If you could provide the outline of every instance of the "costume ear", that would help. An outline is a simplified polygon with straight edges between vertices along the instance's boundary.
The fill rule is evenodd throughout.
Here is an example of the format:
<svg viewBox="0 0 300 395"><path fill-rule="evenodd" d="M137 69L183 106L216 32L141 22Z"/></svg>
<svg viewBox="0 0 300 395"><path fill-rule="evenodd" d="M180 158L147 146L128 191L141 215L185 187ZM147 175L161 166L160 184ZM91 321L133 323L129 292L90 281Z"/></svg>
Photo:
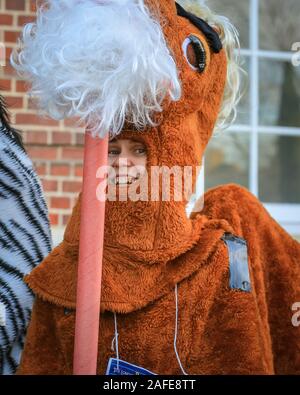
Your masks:
<svg viewBox="0 0 300 395"><path fill-rule="evenodd" d="M205 21L199 17L191 13L186 11L180 4L176 3L177 15L186 18L200 30L205 36L210 45L211 49L216 53L220 52L222 48L222 43L218 33L217 30L212 27Z"/></svg>

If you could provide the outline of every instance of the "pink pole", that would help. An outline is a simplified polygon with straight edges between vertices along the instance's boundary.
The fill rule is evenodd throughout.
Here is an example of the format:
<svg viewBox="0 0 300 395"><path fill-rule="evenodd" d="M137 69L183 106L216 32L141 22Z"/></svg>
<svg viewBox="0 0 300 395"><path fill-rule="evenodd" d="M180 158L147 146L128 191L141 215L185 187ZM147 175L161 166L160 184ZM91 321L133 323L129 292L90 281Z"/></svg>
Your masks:
<svg viewBox="0 0 300 395"><path fill-rule="evenodd" d="M76 310L74 355L73 366L73 375L96 375L97 369L98 339L99 333L102 268L104 229L105 209L104 189L99 200L96 195L96 189L100 182L103 182L104 178L96 178L96 172L99 167L107 165L108 147L108 135L104 139L94 138L86 131L85 138L84 163L83 176L83 186L81 208L79 255Z"/></svg>

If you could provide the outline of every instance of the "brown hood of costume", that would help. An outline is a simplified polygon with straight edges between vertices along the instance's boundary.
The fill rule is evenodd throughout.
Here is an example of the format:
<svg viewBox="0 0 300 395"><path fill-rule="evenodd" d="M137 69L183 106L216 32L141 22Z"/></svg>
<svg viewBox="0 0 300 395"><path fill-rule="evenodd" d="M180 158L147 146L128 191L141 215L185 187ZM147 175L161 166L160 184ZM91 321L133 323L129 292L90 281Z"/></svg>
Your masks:
<svg viewBox="0 0 300 395"><path fill-rule="evenodd" d="M174 201L174 184L170 189L170 201L162 201L161 196L162 192L160 187L160 201L151 201L151 170L153 166L173 168L176 166L184 172L185 167L190 166L193 170L193 186L195 186L196 172L196 167L201 164L203 153L211 135L220 109L226 77L226 56L224 50L219 53L213 53L210 49L206 38L202 32L184 18L178 17L174 1L147 1L155 14L159 13L164 32L168 45L176 63L182 83L182 97L180 101L172 104L165 99L163 107L164 111L154 117L160 125L141 132L131 130L126 123L121 138L129 138L133 136L143 140L146 145L148 154L147 171L149 176L148 201L106 202L105 244L113 248L122 248L134 260L148 264L155 262L164 262L175 257L191 248L199 239L202 222L201 217L196 220L188 219L185 210L187 202L186 198L179 201ZM188 64L182 52L182 43L189 34L196 34L202 41L207 53L207 63L206 70L202 73L195 72Z"/></svg>
<svg viewBox="0 0 300 395"><path fill-rule="evenodd" d="M186 201L107 202L106 209L98 366L98 374L104 374L109 357L116 356L110 345L114 336L114 312L118 315L120 358L160 374L181 374L173 347L175 316L174 288L178 286L178 307L179 327L177 348L185 370L191 374L247 374L300 373L300 329L292 325L293 304L300 300L300 246L269 215L257 199L244 188L231 184L208 191L204 197L204 210L188 218L185 211ZM148 149L147 169L153 166L191 166L195 169L199 165L215 124L223 94L226 75L226 56L224 50L219 53L212 53L203 34L186 19L177 16L174 1L168 0L161 2L150 2L153 7L158 7L164 22L164 32L177 64L183 88L183 99L177 103L166 103L159 125L140 134ZM80 198L65 232L64 241L25 279L37 296L18 374L72 374L79 230L80 224ZM220 237L226 232L245 238L248 246L248 259L252 291L246 292L231 289L229 285L229 260L227 248ZM190 68L182 54L181 45L190 32L200 37L207 51L207 67L204 73L197 73ZM127 137L138 132L125 129L121 136Z"/></svg>

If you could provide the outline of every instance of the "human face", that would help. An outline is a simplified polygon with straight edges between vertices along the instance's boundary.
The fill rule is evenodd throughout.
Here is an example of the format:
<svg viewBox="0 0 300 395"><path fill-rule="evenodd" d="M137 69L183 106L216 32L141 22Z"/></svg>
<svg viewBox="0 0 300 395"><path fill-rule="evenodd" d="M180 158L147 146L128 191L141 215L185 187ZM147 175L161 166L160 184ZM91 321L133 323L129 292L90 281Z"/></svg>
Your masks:
<svg viewBox="0 0 300 395"><path fill-rule="evenodd" d="M145 144L141 141L137 139L121 139L115 138L109 142L108 153L108 165L114 169L114 171L109 177L109 181L115 185L126 186L135 182L146 172L147 152Z"/></svg>

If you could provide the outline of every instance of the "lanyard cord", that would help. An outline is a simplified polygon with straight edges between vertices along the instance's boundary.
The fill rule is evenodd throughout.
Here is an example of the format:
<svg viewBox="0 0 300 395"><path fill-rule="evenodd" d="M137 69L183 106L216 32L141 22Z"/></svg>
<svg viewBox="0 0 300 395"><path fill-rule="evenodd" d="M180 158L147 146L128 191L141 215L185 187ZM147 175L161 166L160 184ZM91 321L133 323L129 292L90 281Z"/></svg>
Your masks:
<svg viewBox="0 0 300 395"><path fill-rule="evenodd" d="M177 284L176 282L175 289L175 300L176 310L175 325L174 344L174 349L176 356L178 362L181 370L184 375L188 375L187 374L182 366L182 364L179 356L177 350L176 342L177 340L178 322L178 295Z"/></svg>
<svg viewBox="0 0 300 395"><path fill-rule="evenodd" d="M188 375L185 371L182 365L180 358L178 354L176 343L177 342L178 322L178 295L177 284L176 282L175 289L175 304L176 308L175 323L174 345L174 348L175 354L181 370L184 375ZM114 342L116 346L116 349L117 369L119 369L119 356L118 339L119 333L118 335L117 324L117 319L115 311L114 314L114 323L115 333L114 338L113 338L111 347L114 352Z"/></svg>
<svg viewBox="0 0 300 395"><path fill-rule="evenodd" d="M118 335L117 326L117 319L115 311L114 314L114 319L115 335L112 342L112 346L111 347L114 352L114 341L116 345L116 353L117 365L117 369L119 372L119 354L118 339L119 333Z"/></svg>

